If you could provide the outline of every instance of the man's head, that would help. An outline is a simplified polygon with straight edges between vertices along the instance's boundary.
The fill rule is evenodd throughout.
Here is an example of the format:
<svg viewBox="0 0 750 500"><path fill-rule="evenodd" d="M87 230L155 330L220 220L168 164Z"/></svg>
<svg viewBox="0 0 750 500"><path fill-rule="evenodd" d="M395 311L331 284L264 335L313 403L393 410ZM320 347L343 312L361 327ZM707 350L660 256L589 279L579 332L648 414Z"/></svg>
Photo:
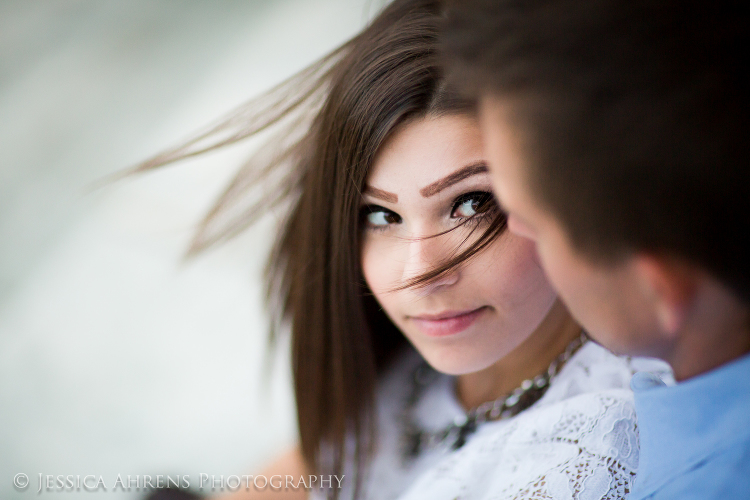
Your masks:
<svg viewBox="0 0 750 500"><path fill-rule="evenodd" d="M652 0L554 0L540 1L463 0L450 8L443 49L455 79L478 98L497 196L509 212L510 227L535 239L545 268L576 316L605 344L622 352L661 355L671 330L679 330L691 303L693 289L709 277L746 306L750 297L750 176L748 172L748 97L746 43L748 36L747 16L735 3ZM629 339L627 330L640 335Z"/></svg>

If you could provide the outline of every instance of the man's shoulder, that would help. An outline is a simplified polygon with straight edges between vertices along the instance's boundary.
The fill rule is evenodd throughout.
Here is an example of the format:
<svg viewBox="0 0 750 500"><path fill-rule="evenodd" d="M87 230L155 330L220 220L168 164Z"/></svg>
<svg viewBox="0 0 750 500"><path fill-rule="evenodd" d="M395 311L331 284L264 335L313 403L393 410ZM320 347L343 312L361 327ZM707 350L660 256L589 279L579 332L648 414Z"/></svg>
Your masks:
<svg viewBox="0 0 750 500"><path fill-rule="evenodd" d="M673 478L657 490L650 493L646 496L636 496L630 500L688 500L692 499L711 500L722 500L745 499L750 498L750 435L729 443L723 448L707 455L700 461Z"/></svg>

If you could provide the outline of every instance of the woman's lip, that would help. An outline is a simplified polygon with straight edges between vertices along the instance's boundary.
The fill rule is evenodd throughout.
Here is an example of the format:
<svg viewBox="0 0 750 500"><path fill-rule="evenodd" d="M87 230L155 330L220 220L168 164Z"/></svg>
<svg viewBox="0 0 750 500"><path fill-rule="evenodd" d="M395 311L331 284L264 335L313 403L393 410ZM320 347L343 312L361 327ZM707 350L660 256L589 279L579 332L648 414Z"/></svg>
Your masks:
<svg viewBox="0 0 750 500"><path fill-rule="evenodd" d="M449 319L458 317L473 313L483 308L485 306L475 309L468 310L463 310L445 311L440 313L434 314L424 314L416 316L411 316L412 319L431 321L435 321Z"/></svg>
<svg viewBox="0 0 750 500"><path fill-rule="evenodd" d="M463 311L447 311L436 314L426 314L409 317L423 333L428 336L437 337L452 335L460 332L472 325L475 321L488 307L484 306L473 310Z"/></svg>

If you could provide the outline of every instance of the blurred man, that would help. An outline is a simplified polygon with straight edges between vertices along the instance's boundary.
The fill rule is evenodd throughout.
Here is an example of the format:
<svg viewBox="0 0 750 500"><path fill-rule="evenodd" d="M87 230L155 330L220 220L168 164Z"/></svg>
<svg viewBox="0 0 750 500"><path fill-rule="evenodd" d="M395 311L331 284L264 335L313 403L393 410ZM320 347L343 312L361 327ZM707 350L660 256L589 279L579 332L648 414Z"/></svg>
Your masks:
<svg viewBox="0 0 750 500"><path fill-rule="evenodd" d="M509 229L534 240L547 274L575 316L596 340L617 353L659 357L671 364L679 384L667 388L657 377L641 374L633 379L641 436L641 460L633 498L750 498L750 205L747 56L748 16L738 3L649 0L465 0L450 6L443 49L453 79L480 100L480 113L496 194L509 216Z"/></svg>

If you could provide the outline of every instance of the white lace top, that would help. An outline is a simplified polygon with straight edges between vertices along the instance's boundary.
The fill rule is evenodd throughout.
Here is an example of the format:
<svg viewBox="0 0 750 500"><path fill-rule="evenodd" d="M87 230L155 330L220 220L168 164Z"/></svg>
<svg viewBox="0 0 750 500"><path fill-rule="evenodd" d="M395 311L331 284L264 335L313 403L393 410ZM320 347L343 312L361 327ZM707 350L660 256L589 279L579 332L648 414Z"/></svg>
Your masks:
<svg viewBox="0 0 750 500"><path fill-rule="evenodd" d="M361 497L368 499L436 500L473 499L574 499L585 500L618 499L626 497L638 465L638 434L632 396L629 386L631 375L637 371L669 372L667 366L659 361L615 356L592 342L588 342L568 362L552 381L547 393L535 404L512 419L483 423L459 450L440 448L423 451L417 458L405 461L402 457L402 414L406 400L412 390L412 375L421 358L414 351L401 358L382 380L377 401L379 431L377 451L364 480ZM455 397L453 377L441 375L422 394L414 409L413 417L423 429L440 430L465 413ZM351 492L345 485L340 498L351 498ZM351 480L343 483L351 488Z"/></svg>

